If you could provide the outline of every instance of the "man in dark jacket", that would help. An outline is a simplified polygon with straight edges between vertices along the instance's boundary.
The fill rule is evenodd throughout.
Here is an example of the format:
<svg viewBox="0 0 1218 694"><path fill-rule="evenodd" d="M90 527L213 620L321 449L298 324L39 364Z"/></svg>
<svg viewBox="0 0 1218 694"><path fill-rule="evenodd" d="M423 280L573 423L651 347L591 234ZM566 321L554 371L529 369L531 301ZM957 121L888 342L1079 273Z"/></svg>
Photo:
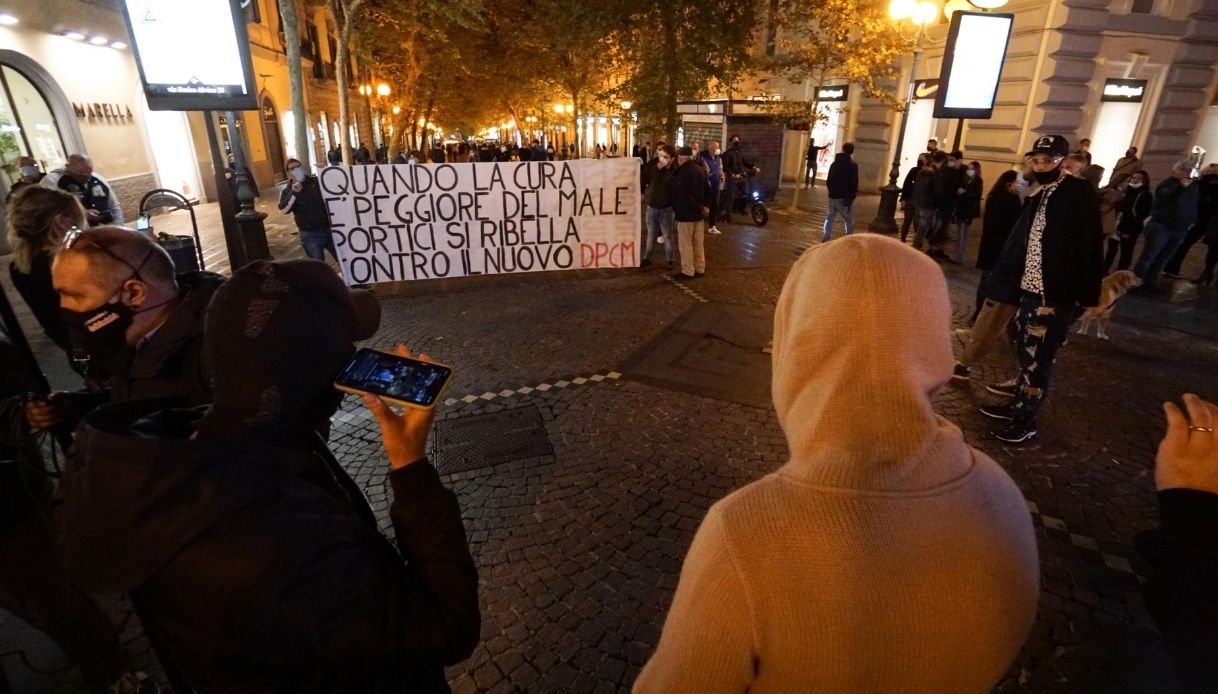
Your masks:
<svg viewBox="0 0 1218 694"><path fill-rule="evenodd" d="M1215 195L1218 190L1218 163L1210 163L1202 169L1198 178L1193 185L1196 189L1197 211L1192 225L1187 235L1163 270L1162 275L1174 279L1182 279L1181 268L1192 247L1206 235L1208 224L1208 210L1212 208Z"/></svg>
<svg viewBox="0 0 1218 694"><path fill-rule="evenodd" d="M899 201L903 216L901 228L901 241L905 243L910 228L915 220L917 208L913 198L914 187L920 170L926 166L928 155L919 153L916 163L907 173L902 185Z"/></svg>
<svg viewBox="0 0 1218 694"><path fill-rule="evenodd" d="M933 234L938 225L938 197L936 193L939 169L945 166L948 157L941 151L935 150L927 155L927 162L916 174L911 193L915 209L915 232L913 247L918 250L922 249L923 241Z"/></svg>
<svg viewBox="0 0 1218 694"><path fill-rule="evenodd" d="M434 413L416 409L397 416L378 397L363 398L382 429L394 498L389 513L396 538L396 548L371 525L334 504L332 497L297 474L313 454L308 434L333 392L332 382L352 352L358 317L337 276L302 272L288 264L258 262L240 270L216 296L208 312L205 351L210 361L232 365L217 374L214 406L205 411L166 409L156 402L101 407L84 422L56 497L55 519L65 568L86 589L129 592L152 644L168 669L196 691L351 692L447 692L443 668L467 657L479 638L478 575L468 550L457 501L424 456Z"/></svg>
<svg viewBox="0 0 1218 694"><path fill-rule="evenodd" d="M211 402L211 385L202 357L203 314L216 289L225 281L223 277L209 272L190 272L176 275L169 255L145 234L115 227L98 227L68 238L66 247L57 255L52 273L73 346L83 353L82 366L87 377L108 389L95 393L58 393L26 404L27 420L42 430L56 425L71 426L92 408L106 402L169 397L194 405Z"/></svg>
<svg viewBox="0 0 1218 694"><path fill-rule="evenodd" d="M327 249L337 261L337 256L331 233L329 213L321 194L319 181L315 175L309 175L300 160L292 158L286 161L286 168L291 180L281 193L278 206L281 212L292 214L299 231L299 238L307 256L315 260L324 260L324 253Z"/></svg>
<svg viewBox="0 0 1218 694"><path fill-rule="evenodd" d="M674 279L687 280L703 277L706 267L704 243L705 239L705 217L709 210L710 188L707 175L701 164L695 157L691 147L685 146L678 149L676 178L672 198L672 206L677 228L677 234L680 250L681 272L673 275Z"/></svg>
<svg viewBox="0 0 1218 694"><path fill-rule="evenodd" d="M725 219L730 222L730 214L744 214L746 202L748 197L748 176L758 170L754 163L744 155L739 135L732 135L729 148L722 156L722 165L725 178L725 191L727 199L727 203L723 212Z"/></svg>
<svg viewBox="0 0 1218 694"><path fill-rule="evenodd" d="M641 266L645 267L651 264L650 257L654 247L654 241L658 235L663 245L667 266L671 268L675 259L677 242L672 200L676 166L676 149L662 143L657 148L657 156L642 167L641 181L646 207L644 248Z"/></svg>
<svg viewBox="0 0 1218 694"><path fill-rule="evenodd" d="M853 234L853 218L852 207L858 191L858 166L852 159L854 143L845 143L830 167L826 183L828 198L828 209L823 225L822 242L828 242L831 238L834 219L838 214L842 216L845 234Z"/></svg>
<svg viewBox="0 0 1218 694"><path fill-rule="evenodd" d="M1172 167L1171 175L1156 187L1150 220L1145 225L1143 250L1133 270L1143 281L1142 291L1153 292L1158 290L1159 277L1168 262L1185 239L1196 218L1198 203L1198 187L1194 186L1190 174L1192 164L1190 160L1180 160Z"/></svg>
<svg viewBox="0 0 1218 694"><path fill-rule="evenodd" d="M1088 183L1067 174L1060 165L1069 151L1067 140L1058 134L1040 137L1027 155L1031 158L1032 176L1042 187L1030 197L986 285L986 296L1001 302L1019 304L1015 318L1018 335L1017 348L1020 370L1012 389L1013 403L1009 406L982 406L981 411L990 417L1006 421L1006 425L993 433L997 439L1016 444L1036 436L1035 417L1049 389L1056 352L1065 343L1069 330L1085 308L1098 304L1103 271L1103 240L1098 198Z"/></svg>
<svg viewBox="0 0 1218 694"><path fill-rule="evenodd" d="M942 249L948 239L948 228L953 220L957 197L957 191L963 187L965 175L963 169L963 153L954 150L946 158L945 162L937 167L933 189L936 211L936 223L927 237L929 247L928 254L937 259L948 261L949 257Z"/></svg>

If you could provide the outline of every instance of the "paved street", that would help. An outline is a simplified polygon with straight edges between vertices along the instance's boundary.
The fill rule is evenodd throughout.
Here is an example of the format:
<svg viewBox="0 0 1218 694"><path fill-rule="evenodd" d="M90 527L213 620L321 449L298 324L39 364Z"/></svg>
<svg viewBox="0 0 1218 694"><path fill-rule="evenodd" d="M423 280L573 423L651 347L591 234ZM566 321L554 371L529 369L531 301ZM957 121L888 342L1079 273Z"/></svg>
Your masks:
<svg viewBox="0 0 1218 694"><path fill-rule="evenodd" d="M472 658L449 672L454 692L626 692L657 642L689 542L708 507L728 492L778 468L786 459L786 442L769 401L769 358L761 352L770 336L772 311L788 269L802 251L818 241L825 198L820 187L794 213L779 207L766 229L725 225L722 236L708 236L708 272L701 280L681 284L668 278L662 261L647 270L517 276L385 288L383 328L370 345L386 349L399 341L456 369L433 439L433 459L459 497L481 579L483 637ZM1027 446L1005 446L987 437L990 422L975 410L986 399L983 384L1012 374L1010 354L995 354L974 370L972 386L946 389L937 399L937 409L1010 473L1025 495L1036 526L1043 570L1040 618L1021 658L996 692L1154 692L1161 662L1137 587L1146 567L1133 550L1133 537L1156 521L1151 464L1163 426L1160 403L1187 390L1218 398L1218 294L1182 284L1170 298L1127 297L1117 308L1109 340L1074 338L1059 357L1055 387L1040 419L1040 436ZM385 462L374 420L350 397L336 419L332 442L339 459L366 490L383 520L386 509ZM954 328L967 324L978 274L972 267L944 265L954 302ZM3 665L29 692L75 692L72 675L36 675L8 656ZM18 636L49 660L34 663L45 670L63 659L5 617L0 617L0 644ZM300 253L289 225L272 210L272 244L280 255ZM144 668L156 668L132 619L125 635ZM859 230L874 216L876 197L863 197L856 206ZM124 602L109 599L116 619L130 617ZM1185 270L1190 274L1204 248L1199 245Z"/></svg>

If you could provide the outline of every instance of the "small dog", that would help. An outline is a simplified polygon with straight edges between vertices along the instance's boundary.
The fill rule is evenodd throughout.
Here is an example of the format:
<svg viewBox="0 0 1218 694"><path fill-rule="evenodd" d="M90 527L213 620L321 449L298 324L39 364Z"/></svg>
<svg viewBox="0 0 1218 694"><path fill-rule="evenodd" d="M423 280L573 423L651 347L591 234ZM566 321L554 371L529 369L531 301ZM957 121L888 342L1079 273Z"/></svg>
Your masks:
<svg viewBox="0 0 1218 694"><path fill-rule="evenodd" d="M1130 270L1120 270L1112 273L1104 278L1101 287L1101 292L1098 306L1087 308L1081 318L1078 334L1087 335L1093 324L1097 326L1096 335L1099 339L1109 340L1106 329L1116 302L1133 288L1141 285L1143 281Z"/></svg>

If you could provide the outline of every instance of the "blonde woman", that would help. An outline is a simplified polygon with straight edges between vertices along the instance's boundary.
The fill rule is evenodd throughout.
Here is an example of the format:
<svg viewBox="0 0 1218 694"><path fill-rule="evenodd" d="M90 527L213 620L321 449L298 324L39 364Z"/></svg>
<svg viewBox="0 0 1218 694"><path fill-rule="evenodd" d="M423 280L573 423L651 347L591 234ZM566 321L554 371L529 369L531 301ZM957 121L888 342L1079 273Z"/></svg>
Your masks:
<svg viewBox="0 0 1218 694"><path fill-rule="evenodd" d="M11 199L8 209L7 236L13 251L13 259L10 265L12 283L29 307L46 334L55 344L67 351L69 347L68 334L60 316L59 299L53 286L51 272L52 260L61 247L66 233L74 226L82 228L86 226L85 210L77 197L61 190L29 186L21 190Z"/></svg>

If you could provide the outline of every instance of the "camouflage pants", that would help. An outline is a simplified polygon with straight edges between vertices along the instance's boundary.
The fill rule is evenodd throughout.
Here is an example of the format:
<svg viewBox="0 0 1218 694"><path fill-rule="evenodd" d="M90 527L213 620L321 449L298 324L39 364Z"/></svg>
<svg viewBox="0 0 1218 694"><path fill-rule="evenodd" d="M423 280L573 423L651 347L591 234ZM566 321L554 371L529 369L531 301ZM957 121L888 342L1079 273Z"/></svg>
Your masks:
<svg viewBox="0 0 1218 694"><path fill-rule="evenodd" d="M1018 389L1012 406L1016 421L1028 423L1033 421L1049 389L1055 357L1059 349L1066 343L1070 329L1082 312L1078 306L1045 304L1041 296L1025 293L1021 299L1015 318L1017 333L1017 357L1019 364Z"/></svg>

